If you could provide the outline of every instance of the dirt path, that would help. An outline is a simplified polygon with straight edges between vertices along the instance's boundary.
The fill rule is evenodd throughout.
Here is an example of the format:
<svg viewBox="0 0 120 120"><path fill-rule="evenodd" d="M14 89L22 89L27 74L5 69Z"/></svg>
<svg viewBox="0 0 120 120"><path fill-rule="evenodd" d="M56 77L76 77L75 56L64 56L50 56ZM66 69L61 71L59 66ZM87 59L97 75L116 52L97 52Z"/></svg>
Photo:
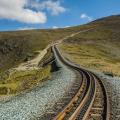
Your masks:
<svg viewBox="0 0 120 120"><path fill-rule="evenodd" d="M24 71L29 70L38 69L38 65L39 63L45 55L47 53L47 49L46 47L43 51L39 51L39 53L37 57L31 60L21 64L16 68L15 69L15 70L20 71Z"/></svg>
<svg viewBox="0 0 120 120"><path fill-rule="evenodd" d="M41 51L39 51L39 55L35 58L31 60L24 63L21 63L18 67L11 70L12 72L15 71L24 71L29 70L38 69L38 65L39 63L45 55L47 53L47 49L48 49L52 46L56 44L59 44L64 40L70 37L72 37L82 32L85 32L90 30L92 29L87 29L89 30L80 31L72 34L63 38L64 39L57 40L57 41L50 44L43 50Z"/></svg>

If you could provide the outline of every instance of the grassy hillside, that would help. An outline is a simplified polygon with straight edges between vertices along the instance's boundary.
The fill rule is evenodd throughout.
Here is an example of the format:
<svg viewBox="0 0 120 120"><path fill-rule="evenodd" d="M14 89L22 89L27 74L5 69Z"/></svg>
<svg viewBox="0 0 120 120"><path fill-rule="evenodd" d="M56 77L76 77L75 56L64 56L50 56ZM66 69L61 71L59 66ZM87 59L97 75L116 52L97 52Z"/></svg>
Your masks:
<svg viewBox="0 0 120 120"><path fill-rule="evenodd" d="M39 69L35 70L34 69L30 70L20 71L16 71L12 73L8 74L6 70L10 68L14 67L20 63L30 59L34 57L37 53L35 51L43 50L47 45L54 41L62 38L76 32L90 29L89 31L75 35L74 37L71 37L66 40L59 46L64 55L69 59L85 67L93 69L99 70L108 74L112 75L116 75L120 76L120 16L112 16L110 17L104 18L97 20L85 25L72 27L68 28L51 30L33 30L27 31L5 32L1 32L0 35L0 76L1 74L0 83L0 93L1 95L12 94L16 94L21 92L22 91L31 89L37 85L43 80L49 77L51 73L53 65L45 64L49 62L49 60L53 58L53 55L50 49L44 57L39 63Z"/></svg>
<svg viewBox="0 0 120 120"><path fill-rule="evenodd" d="M26 58L30 57L28 58L34 57L35 54L34 51L42 50L43 49L50 43L55 40L57 40L63 38L65 36L70 34L76 31L78 31L78 29L77 29L74 31L70 28L70 29L46 30L33 30L25 31L7 32L0 32L0 71L3 71L20 63L21 62L23 62Z"/></svg>
<svg viewBox="0 0 120 120"><path fill-rule="evenodd" d="M63 38L82 29L81 27L76 27L75 29L71 28L60 29L50 30L32 30L26 31L6 32L1 32L0 35L0 97L3 95L15 95L27 90L31 90L32 89L43 81L50 77L52 72L58 69L56 65L52 63L53 64L47 64L53 59L53 54L50 49L49 49L47 53L42 59L43 60L38 61L41 57L39 56L43 54L47 51L40 51L42 50L49 44L55 41ZM29 60L33 58L34 57L33 61L36 63L32 63L34 62ZM14 69L10 69L8 68L13 68L14 66ZM39 64L38 65L38 66L35 65Z"/></svg>
<svg viewBox="0 0 120 120"><path fill-rule="evenodd" d="M18 64L22 62L28 58L31 58L35 56L35 51L41 50L45 48L47 45L53 41L63 38L66 36L81 30L88 29L92 28L93 29L89 31L84 33L80 33L80 34L70 38L65 41L62 46L61 46L66 54L72 56L69 58L80 64L86 67L104 71L111 72L115 74L120 75L119 71L120 62L119 64L120 58L120 51L119 53L120 47L120 15L116 15L118 16L113 16L100 19L92 22L86 25L78 26L73 27L69 28L50 30L32 30L26 31L6 32L0 32L0 72L1 72Z"/></svg>
<svg viewBox="0 0 120 120"><path fill-rule="evenodd" d="M111 74L120 76L120 17L119 15L117 16L112 16L100 19L92 22L87 25L85 25L85 27L91 28L93 29L89 31L84 33L81 33L64 41L64 42L61 46L62 49L65 55L66 56L73 61L85 67L93 69L99 70L108 74ZM82 28L84 28L84 26L83 24Z"/></svg>

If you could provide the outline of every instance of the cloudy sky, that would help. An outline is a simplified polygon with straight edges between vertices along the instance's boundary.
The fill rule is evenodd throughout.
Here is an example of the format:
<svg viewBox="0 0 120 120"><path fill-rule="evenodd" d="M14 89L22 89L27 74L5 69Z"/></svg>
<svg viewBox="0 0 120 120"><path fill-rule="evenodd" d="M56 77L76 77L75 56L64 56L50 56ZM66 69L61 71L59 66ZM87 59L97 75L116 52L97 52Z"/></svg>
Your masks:
<svg viewBox="0 0 120 120"><path fill-rule="evenodd" d="M120 14L120 0L0 0L0 31L15 30L35 29L38 28L38 29L47 28L51 28L55 29L59 27L66 27L83 24L89 22L98 18L111 15Z"/></svg>

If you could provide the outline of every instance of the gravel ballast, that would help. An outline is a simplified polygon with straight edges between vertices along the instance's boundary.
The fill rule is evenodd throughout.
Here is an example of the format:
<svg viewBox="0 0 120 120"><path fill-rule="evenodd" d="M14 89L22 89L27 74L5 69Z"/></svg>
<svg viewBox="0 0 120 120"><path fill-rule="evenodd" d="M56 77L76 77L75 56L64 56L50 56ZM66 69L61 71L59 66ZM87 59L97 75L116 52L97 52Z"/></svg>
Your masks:
<svg viewBox="0 0 120 120"><path fill-rule="evenodd" d="M108 93L110 104L110 110L111 120L120 120L120 78L116 77L110 77L106 75L102 74L98 74L98 77L99 75L102 79L106 89Z"/></svg>
<svg viewBox="0 0 120 120"><path fill-rule="evenodd" d="M103 73L99 71L91 69L86 69L90 71L91 71L96 74L99 78L101 78L102 81L108 94L110 105L110 116L111 120L120 120L120 77L113 77L106 75ZM87 68L81 67L85 69ZM79 66L78 64L77 66Z"/></svg>
<svg viewBox="0 0 120 120"><path fill-rule="evenodd" d="M57 102L64 94L72 85L76 77L75 73L71 70L62 64L61 61L60 62L58 58L56 55L56 59L57 61L59 66L61 67L60 70L54 73L53 74L51 79L42 83L37 87L34 89L30 91L25 94L20 95L15 97L8 101L3 103L0 103L0 120L28 120L33 119L36 117L38 117L44 114L46 110L47 110L53 106L55 102Z"/></svg>

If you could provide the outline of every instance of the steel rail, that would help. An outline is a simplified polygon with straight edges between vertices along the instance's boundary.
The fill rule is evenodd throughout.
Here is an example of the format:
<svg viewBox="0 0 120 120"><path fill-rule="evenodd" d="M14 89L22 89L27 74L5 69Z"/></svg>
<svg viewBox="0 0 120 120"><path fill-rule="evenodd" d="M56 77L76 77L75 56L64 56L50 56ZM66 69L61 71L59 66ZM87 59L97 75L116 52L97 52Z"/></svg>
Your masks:
<svg viewBox="0 0 120 120"><path fill-rule="evenodd" d="M83 72L86 77L87 75L87 78L85 79L87 82L87 90L86 88L85 93L81 101L81 105L78 105L82 107L83 107L87 100L86 100L88 97L89 93L91 89L91 80L92 82L91 77L88 72L84 70L72 65L65 60L60 54L60 53L56 47L54 46L53 50L54 49L55 49L57 54L58 54L59 58L61 58L61 61L65 64L73 68L74 69L76 69ZM71 102L70 102L66 108L57 116L53 119L56 120L63 120L61 119L65 118L65 115L67 114L66 110L67 112L67 108L69 108L69 104L71 106L73 106L72 102ZM72 101L77 101L75 100L76 98L75 98L74 97ZM78 99L78 97L80 97L79 95L77 98ZM72 109L71 107L69 110Z"/></svg>
<svg viewBox="0 0 120 120"><path fill-rule="evenodd" d="M68 120L73 120L77 119L77 118L79 115L82 120L86 120L87 116L89 113L92 107L93 103L95 99L96 91L96 81L98 81L102 89L104 97L104 110L103 119L105 120L109 120L110 118L110 112L109 101L107 93L104 85L102 81L93 73L89 71L79 67L66 60L61 54L57 47L55 46L52 47L52 48L55 53L56 51L56 53L61 61L66 65L71 68L76 70L80 72L80 75L81 73L84 79L83 81L82 79L82 86L81 84L80 88L77 93L72 99L69 104L65 106L65 108L53 119L56 120L64 120L65 118L70 112L74 106L74 104L76 104L78 100L81 96L80 95L82 88L84 82L87 82L87 89L85 89L85 93L84 96L82 96L79 106L77 106L77 108L73 112L71 116L69 116Z"/></svg>

